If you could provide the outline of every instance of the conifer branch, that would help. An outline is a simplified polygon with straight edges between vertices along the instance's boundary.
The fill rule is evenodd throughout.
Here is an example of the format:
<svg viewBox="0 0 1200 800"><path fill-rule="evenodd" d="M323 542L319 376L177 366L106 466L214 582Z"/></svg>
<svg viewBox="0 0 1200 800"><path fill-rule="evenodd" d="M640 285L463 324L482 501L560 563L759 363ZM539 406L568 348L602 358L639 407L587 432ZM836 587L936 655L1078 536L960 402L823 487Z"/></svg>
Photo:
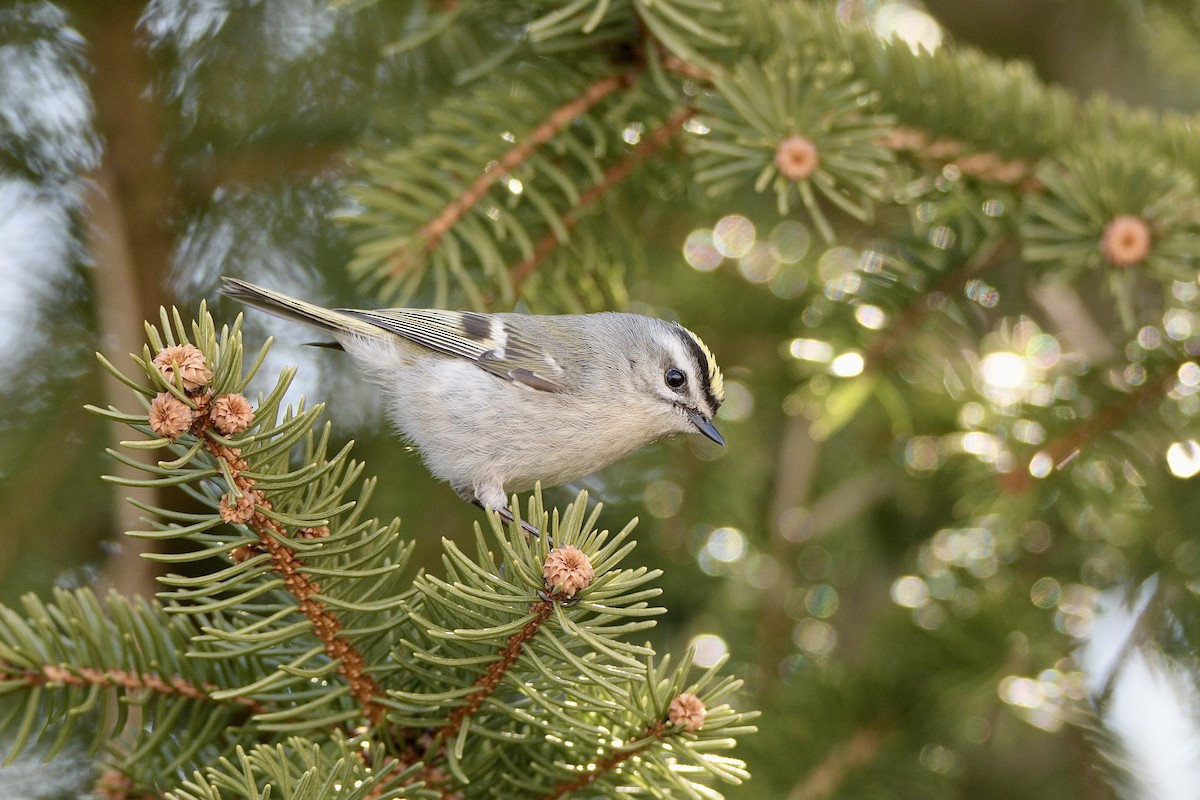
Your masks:
<svg viewBox="0 0 1200 800"><path fill-rule="evenodd" d="M311 622L314 634L322 641L326 655L339 662L338 671L348 682L352 695L362 708L364 717L375 727L383 721L384 708L375 700L384 693L367 671L366 659L350 642L339 636L342 626L340 619L314 596L320 594L320 586L304 570L294 551L282 542L290 537L280 525L256 509L246 522L259 536L259 545L270 555L274 571L283 577L285 588L296 598L300 610ZM254 481L241 474L247 465L240 457L239 451L204 436L204 448L215 458L224 462L238 489L262 508L272 508L269 499L253 487ZM202 416L196 424L202 428L207 425L208 416Z"/></svg>
<svg viewBox="0 0 1200 800"><path fill-rule="evenodd" d="M543 796L540 800L556 800L577 791L610 774L631 758L645 750L661 739L669 726L667 720L661 720L645 728L637 739L641 742L632 748L617 750L602 758L590 763L585 771L576 778L564 781L555 786L550 792Z"/></svg>
<svg viewBox="0 0 1200 800"><path fill-rule="evenodd" d="M691 63L673 53L668 53L662 58L662 63L665 70L673 74L692 80L708 84L713 81L712 73L707 69Z"/></svg>
<svg viewBox="0 0 1200 800"><path fill-rule="evenodd" d="M445 788L450 779L445 770L425 760L426 754L418 754L410 758L405 758L394 756L386 756L377 768L380 776L373 789L362 800L376 800L394 789L391 782L418 765L417 771L410 775L406 786L410 786L414 783L421 782L423 791L434 792L443 800L462 800L462 794L456 790ZM360 752L355 754L369 766L371 762Z"/></svg>
<svg viewBox="0 0 1200 800"><path fill-rule="evenodd" d="M918 162L939 168L954 167L963 175L987 182L1011 185L1019 191L1029 191L1041 188L1039 183L1033 179L1036 163L1025 159L1006 159L996 152L972 148L965 142L953 138L941 137L931 140L928 133L911 127L896 127L878 143L897 153L907 153Z"/></svg>
<svg viewBox="0 0 1200 800"><path fill-rule="evenodd" d="M337 670L350 686L350 693L362 708L362 714L374 727L383 722L384 708L375 699L383 696L383 690L367 671L365 659L355 646L337 634L342 632L342 621L315 597L320 594L320 587L307 573L293 550L282 542L290 537L277 522L260 512L257 508L270 509L272 502L254 487L254 481L241 473L248 468L239 450L220 443L207 435L211 420L212 404L202 404L191 430L204 440L204 450L224 464L241 496L235 498L231 492L222 502L222 515L231 522L242 521L258 535L259 545L271 558L271 569L283 577L283 584L296 600L301 611L312 624L312 630L324 645L326 655L338 662ZM248 519L235 518L240 508L252 504L256 506Z"/></svg>
<svg viewBox="0 0 1200 800"><path fill-rule="evenodd" d="M556 109L520 143L504 154L493 167L484 171L465 192L451 202L434 218L419 229L417 237L422 240L425 253L429 253L436 249L442 238L487 192L490 187L503 176L510 173L531 156L536 149L556 136L570 123L605 97L619 89L631 85L637 75L633 70L608 76L593 83L581 94ZM393 275L400 275L406 272L410 263L407 250L402 250L392 255L387 269Z"/></svg>
<svg viewBox="0 0 1200 800"><path fill-rule="evenodd" d="M681 110L643 139L626 158L610 167L604 174L602 180L582 194L575 208L564 214L561 221L564 229L570 232L580 221L579 212L601 200L616 186L625 180L635 167L666 145L696 113L696 109L689 107ZM532 255L514 267L510 274L513 285L518 289L563 241L555 232L549 232L539 241Z"/></svg>
<svg viewBox="0 0 1200 800"><path fill-rule="evenodd" d="M996 242L992 247L980 250L977 256L966 260L957 268L946 271L934 285L913 299L906 310L886 332L874 341L864 354L865 371L878 367L888 359L894 343L907 341L911 335L934 308L927 300L934 294L955 295L966 283L970 276L984 271L1001 262L1015 253L1020 243L1015 238L1007 237Z"/></svg>
<svg viewBox="0 0 1200 800"><path fill-rule="evenodd" d="M806 775L802 783L788 795L795 800L817 800L834 795L849 773L870 763L877 756L885 737L879 725L869 725L854 733L850 738L834 747L822 761Z"/></svg>
<svg viewBox="0 0 1200 800"><path fill-rule="evenodd" d="M177 676L164 677L153 673L83 667L69 668L61 665L45 664L34 670L20 668L0 661L0 675L23 681L29 686L63 685L119 688L129 691L145 691L165 696L177 696L199 701L221 704L226 702L212 697L212 693L221 687L213 685L199 685ZM244 706L256 714L264 712L266 708L256 700L246 697L233 697L230 702Z"/></svg>
<svg viewBox="0 0 1200 800"><path fill-rule="evenodd" d="M478 710L482 705L496 690L504 676L518 660L525 646L535 635L554 610L554 603L543 599L533 605L534 617L524 625L521 630L513 634L499 653L500 658L490 664L485 672L475 683L478 688L472 694L468 695L465 702L450 714L449 723L443 731L443 741L450 741L456 736L464 721Z"/></svg>
<svg viewBox="0 0 1200 800"><path fill-rule="evenodd" d="M1137 389L1122 396L1118 401L1103 408L1094 416L1085 419L1068 431L1051 440L1038 452L1048 456L1054 470L1060 470L1077 457L1085 447L1102 435L1117 429L1131 417L1151 402L1158 399L1174 385L1179 365L1175 365L1147 382ZM1019 494L1034 486L1035 478L1026 468L999 475L999 481L1002 489L1011 494Z"/></svg>
<svg viewBox="0 0 1200 800"><path fill-rule="evenodd" d="M102 800L161 800L161 795L155 794L149 794L137 791L133 780L126 775L114 769L109 769L102 772L97 779L93 788L96 796Z"/></svg>

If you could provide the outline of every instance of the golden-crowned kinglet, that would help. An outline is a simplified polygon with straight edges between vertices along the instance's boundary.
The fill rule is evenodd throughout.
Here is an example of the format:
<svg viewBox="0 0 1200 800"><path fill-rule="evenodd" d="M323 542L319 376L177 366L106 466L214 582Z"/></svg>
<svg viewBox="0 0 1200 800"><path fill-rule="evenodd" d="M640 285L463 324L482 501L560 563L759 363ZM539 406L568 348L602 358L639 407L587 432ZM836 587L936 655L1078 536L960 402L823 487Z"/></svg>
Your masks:
<svg viewBox="0 0 1200 800"><path fill-rule="evenodd" d="M505 493L570 482L607 465L656 440L679 432L699 432L721 445L725 443L711 421L724 397L722 376L710 351L697 336L678 324L644 316L612 312L581 315L488 314L432 309L327 309L235 279L224 278L223 294L271 313L327 330L371 381L382 388L391 422L418 448L432 474L448 482L461 497L510 517Z"/></svg>

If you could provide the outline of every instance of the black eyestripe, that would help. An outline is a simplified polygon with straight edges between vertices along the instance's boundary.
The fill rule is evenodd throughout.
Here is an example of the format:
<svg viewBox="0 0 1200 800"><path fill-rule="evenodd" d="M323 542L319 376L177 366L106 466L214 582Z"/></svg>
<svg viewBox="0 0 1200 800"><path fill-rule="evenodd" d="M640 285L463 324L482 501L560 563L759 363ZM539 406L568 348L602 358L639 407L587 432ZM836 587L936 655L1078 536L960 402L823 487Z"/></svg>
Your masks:
<svg viewBox="0 0 1200 800"><path fill-rule="evenodd" d="M720 402L715 396L712 390L711 375L711 366L707 355L689 332L681 326L675 326L676 333L691 353L694 361L698 368L702 391L713 414L719 409Z"/></svg>

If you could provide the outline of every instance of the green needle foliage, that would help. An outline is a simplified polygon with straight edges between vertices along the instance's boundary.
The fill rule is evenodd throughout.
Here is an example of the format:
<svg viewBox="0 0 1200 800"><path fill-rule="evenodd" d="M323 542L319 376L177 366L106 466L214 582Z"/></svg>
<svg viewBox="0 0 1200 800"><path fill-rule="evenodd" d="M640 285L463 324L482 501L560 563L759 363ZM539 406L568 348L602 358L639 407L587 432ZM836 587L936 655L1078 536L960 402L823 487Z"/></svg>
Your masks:
<svg viewBox="0 0 1200 800"><path fill-rule="evenodd" d="M599 514L583 494L560 512L531 497L528 512L548 536L530 540L517 523L476 526L472 553L445 539L444 575L404 570L412 545L399 538L399 520L384 524L362 517L373 486L347 447L331 452L329 424L319 425L320 408L280 408L292 371L236 421L227 413L266 356L266 346L245 370L239 320L218 332L204 305L192 325L164 312L131 376L102 360L145 406L141 414L92 407L94 412L129 425L146 437L124 443L127 448L168 450L157 464L143 465L114 450L114 459L141 466L150 478L118 480L124 485L182 488L205 512L142 506L158 523L129 535L175 544L149 556L170 566L157 603L97 598L90 590L58 591L50 602L26 597L24 613L0 608L0 707L14 757L36 742L52 758L66 743L83 739L110 772L107 784L176 798L331 798L561 797L586 786L592 795L619 796L630 786L653 787L657 795L714 796L705 783L746 779L741 762L723 755L752 717L726 704L742 682L719 673L720 664L693 675L690 655L675 666L629 638L647 630L664 610L650 605L660 571L621 566L634 548L631 523L616 535L594 528ZM588 560L595 577L581 588L549 583L543 565L571 547ZM691 694L708 709L700 727L673 722L672 700Z"/></svg>
<svg viewBox="0 0 1200 800"><path fill-rule="evenodd" d="M583 496L550 509L535 495L525 516L589 558L597 575L577 596L546 584L548 547L492 520L443 544L437 569L409 569L417 547L365 510L376 485L310 404L287 405L288 371L263 396L236 402L264 357L243 357L239 328L165 316L128 372L105 363L141 405L94 410L137 433L110 457L141 472L119 482L161 491L135 532L166 572L154 604L66 591L0 613L0 716L18 754L93 747L114 797L311 797L790 797L1092 797L1091 761L1120 794L1148 795L1125 766L1137 756L1108 707L1142 656L1191 695L1200 683L1200 433L1200 115L1200 16L1196 0L1063 0L1045 7L1097 15L1162 75L1127 94L1142 107L1049 84L1030 63L1005 61L956 41L912 3L889 0L342 0L327 5L258 0L204 15L187 4L144 3L160 108L174 127L159 145L182 216L171 289L214 297L217 274L238 274L310 299L554 313L623 309L684 318L712 344L728 374L727 449L663 465L669 446L597 478L624 515L653 515L652 569L631 566L631 530L601 531ZM72 159L50 152L54 134L2 113L4 164L33 181L29 201L93 174L100 136L77 134ZM14 464L43 463L10 493L14 531L57 520L50 510L90 463L64 477L40 452L55 419L17 434L0 426ZM89 51L50 0L0 14L83 82ZM59 373L83 372L76 328L50 325L58 336L19 368L6 396L37 406L38 365L77 352ZM1109 676L1086 662L1089 637L1126 612L1133 628ZM712 644L731 664L699 671L644 644L653 635ZM749 728L730 672L745 679L770 733L738 743L756 781L726 751ZM700 730L670 724L673 701L692 693L708 708ZM894 35L897 10L942 35L911 44ZM186 343L197 347L204 369L156 356ZM59 475L53 498L26 512L43 474ZM75 195L61 217L83 230ZM1122 90L1110 69L1090 77ZM162 459L144 466L130 447ZM657 607L660 587L676 612Z"/></svg>
<svg viewBox="0 0 1200 800"><path fill-rule="evenodd" d="M715 195L728 194L751 183L757 191L773 190L779 214L786 216L798 198L826 241L836 237L816 198L818 193L837 208L864 223L873 219L872 198L878 198L893 154L880 144L891 120L872 112L879 102L864 83L856 81L848 64L842 60L821 60L815 47L804 48L794 45L764 63L759 60L741 62L729 75L715 78L716 91L701 103L711 132L697 142L696 178ZM812 148L814 164L791 167L804 175L787 173L788 147Z"/></svg>

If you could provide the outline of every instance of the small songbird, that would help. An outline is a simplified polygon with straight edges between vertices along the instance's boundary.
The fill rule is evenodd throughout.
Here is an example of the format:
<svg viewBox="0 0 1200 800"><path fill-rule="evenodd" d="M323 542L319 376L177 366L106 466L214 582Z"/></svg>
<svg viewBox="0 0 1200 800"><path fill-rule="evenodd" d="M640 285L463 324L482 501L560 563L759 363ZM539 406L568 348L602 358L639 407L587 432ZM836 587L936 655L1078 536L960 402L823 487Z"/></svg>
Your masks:
<svg viewBox="0 0 1200 800"><path fill-rule="evenodd" d="M381 388L390 421L420 452L428 469L465 499L511 518L506 493L571 482L626 456L652 442L677 433L700 433L722 446L724 442L712 421L724 398L723 378L711 352L697 336L679 324L645 316L610 312L580 315L489 314L433 309L327 309L236 279L224 278L224 294L259 309L327 331L354 360L367 379Z"/></svg>

